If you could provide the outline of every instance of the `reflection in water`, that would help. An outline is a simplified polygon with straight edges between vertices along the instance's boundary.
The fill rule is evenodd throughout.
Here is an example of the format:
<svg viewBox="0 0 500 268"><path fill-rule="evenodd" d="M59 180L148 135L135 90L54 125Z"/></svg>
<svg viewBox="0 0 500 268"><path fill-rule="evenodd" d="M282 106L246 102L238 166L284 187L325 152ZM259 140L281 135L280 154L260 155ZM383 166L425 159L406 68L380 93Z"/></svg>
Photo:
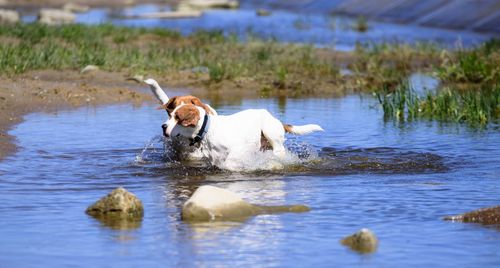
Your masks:
<svg viewBox="0 0 500 268"><path fill-rule="evenodd" d="M246 221L223 221L201 222L192 222L187 224L192 232L190 234L190 239L195 240L200 240L209 239L213 238L219 234L223 234L232 229L240 227Z"/></svg>
<svg viewBox="0 0 500 268"><path fill-rule="evenodd" d="M110 216L94 216L93 218L99 221L102 225L110 228L114 230L131 230L136 229L141 227L142 221L142 217L130 217Z"/></svg>

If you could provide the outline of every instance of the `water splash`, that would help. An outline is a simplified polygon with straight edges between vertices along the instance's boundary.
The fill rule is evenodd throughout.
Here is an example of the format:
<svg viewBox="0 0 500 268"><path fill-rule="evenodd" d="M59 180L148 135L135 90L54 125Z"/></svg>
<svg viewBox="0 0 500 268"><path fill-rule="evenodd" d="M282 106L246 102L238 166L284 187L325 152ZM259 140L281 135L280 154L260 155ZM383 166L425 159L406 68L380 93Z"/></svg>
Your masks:
<svg viewBox="0 0 500 268"><path fill-rule="evenodd" d="M445 172L449 170L444 157L432 153L408 151L396 148L385 147L365 148L335 148L331 147L317 148L296 138L291 138L285 142L287 153L285 157L276 157L272 151L261 151L248 154L239 161L228 166L215 167L206 160L188 161L180 161L176 159L176 153L170 139L166 139L160 136L156 136L150 140L135 158L135 164L158 169L158 172L181 176L201 176L225 173L238 173L253 174L260 176L267 174L286 174L291 175L295 174L322 175L334 175L367 173L386 174L407 174Z"/></svg>
<svg viewBox="0 0 500 268"><path fill-rule="evenodd" d="M155 162L155 160L158 160L160 154L163 157L164 153L158 149L155 145L160 144L158 143L163 143L164 139L162 136L158 135L149 140L141 151L137 156L136 154L135 161L133 161L137 164L147 164Z"/></svg>

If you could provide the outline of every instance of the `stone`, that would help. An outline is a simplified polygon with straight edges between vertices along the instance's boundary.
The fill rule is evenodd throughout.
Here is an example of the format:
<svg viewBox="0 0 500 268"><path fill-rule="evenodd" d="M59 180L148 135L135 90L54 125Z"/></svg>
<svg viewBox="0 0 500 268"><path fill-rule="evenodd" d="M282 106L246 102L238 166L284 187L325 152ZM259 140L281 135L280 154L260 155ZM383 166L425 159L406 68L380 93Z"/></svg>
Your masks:
<svg viewBox="0 0 500 268"><path fill-rule="evenodd" d="M210 9L217 8L230 9L234 9L239 7L239 1L235 0L184 0L179 3L179 9L193 8L194 9Z"/></svg>
<svg viewBox="0 0 500 268"><path fill-rule="evenodd" d="M92 216L99 218L105 218L106 220L119 219L133 219L142 218L144 211L142 202L133 194L129 192L122 187L118 187L107 195L99 200L95 203L90 206L86 209L86 213Z"/></svg>
<svg viewBox="0 0 500 268"><path fill-rule="evenodd" d="M207 185L199 187L183 206L181 214L181 218L185 221L193 222L212 221L222 221L226 220L235 221L243 221L252 216L263 214L293 212L295 213L306 212L310 210L307 206L302 205L280 206L263 206L250 204L234 193L228 190L212 186Z"/></svg>
<svg viewBox="0 0 500 268"><path fill-rule="evenodd" d="M43 24L52 25L70 24L75 22L76 16L72 13L68 11L61 9L56 9L44 8L39 11L38 16L38 22Z"/></svg>
<svg viewBox="0 0 500 268"><path fill-rule="evenodd" d="M350 247L351 249L360 253L371 253L377 250L378 244L378 240L373 232L369 229L363 228L357 232L349 236L348 236L341 240L341 244Z"/></svg>
<svg viewBox="0 0 500 268"><path fill-rule="evenodd" d="M20 20L20 16L18 12L13 10L1 9L0 10L0 24L11 24L18 23Z"/></svg>
<svg viewBox="0 0 500 268"><path fill-rule="evenodd" d="M144 13L139 15L131 16L129 16L133 18L154 19L168 19L187 18L200 17L203 13L202 11L196 10L179 10L175 11L157 12Z"/></svg>
<svg viewBox="0 0 500 268"><path fill-rule="evenodd" d="M257 214L256 208L252 205L246 202L233 192L218 187L208 186L200 186L183 206L181 216L183 220L190 221L202 221L219 220L245 218Z"/></svg>
<svg viewBox="0 0 500 268"><path fill-rule="evenodd" d="M264 9L257 9L256 11L256 15L259 16L270 16L271 14L272 13L268 10Z"/></svg>
<svg viewBox="0 0 500 268"><path fill-rule="evenodd" d="M67 2L69 3L64 4L62 8L62 9L66 11L78 13L82 13L86 12L91 8L88 6L82 5L75 3Z"/></svg>
<svg viewBox="0 0 500 268"><path fill-rule="evenodd" d="M448 216L444 217L444 220L454 221L468 223L478 223L484 225L500 225L500 205L492 207L483 208L462 214L453 216Z"/></svg>
<svg viewBox="0 0 500 268"><path fill-rule="evenodd" d="M99 67L94 65L88 65L84 67L81 71L82 74L98 71L99 69Z"/></svg>

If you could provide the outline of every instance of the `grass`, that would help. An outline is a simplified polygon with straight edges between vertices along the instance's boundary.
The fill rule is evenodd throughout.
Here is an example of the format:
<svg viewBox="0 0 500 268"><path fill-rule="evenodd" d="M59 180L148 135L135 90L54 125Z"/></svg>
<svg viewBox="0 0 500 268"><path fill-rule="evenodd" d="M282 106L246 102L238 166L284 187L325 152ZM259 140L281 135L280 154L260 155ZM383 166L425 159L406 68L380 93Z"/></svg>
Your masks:
<svg viewBox="0 0 500 268"><path fill-rule="evenodd" d="M226 36L220 31L200 31L184 38L177 32L164 29L150 29L117 27L108 24L91 26L81 25L47 26L36 24L21 24L17 25L0 25L0 37L10 41L0 43L0 72L6 74L15 74L38 69L80 69L89 64L100 66L102 70L115 71L128 71L132 73L150 73L165 74L203 66L209 69L209 83L218 83L243 77L253 77L270 84L275 80L276 70L285 69L293 76L314 79L336 76L338 70L329 63L315 55L315 51L309 47L292 45L282 45L275 42L254 40L246 44L238 42L236 36Z"/></svg>
<svg viewBox="0 0 500 268"><path fill-rule="evenodd" d="M463 90L451 87L446 87L434 93L429 92L426 96L419 96L410 88L406 85L401 85L395 90L391 92L383 91L376 93L379 102L383 109L385 118L389 119L393 118L400 121L411 121L417 119L426 119L450 122L466 123L472 126L483 126L500 118L500 84L492 87L486 85L474 90Z"/></svg>
<svg viewBox="0 0 500 268"><path fill-rule="evenodd" d="M442 121L466 123L473 126L482 126L490 122L498 120L500 116L500 42L496 40L491 40L476 48L467 50L463 49L453 52L442 50L429 46L415 50L407 47L383 46L374 47L368 52L375 55L364 56L366 59L360 61L365 71L380 80L373 88L384 112L385 117L403 121L409 121L417 119L428 119ZM419 96L409 87L405 77L415 68L408 64L418 62L430 56L440 61L424 60L424 66L435 73L440 80L442 84L436 93L428 93L425 97ZM394 53L399 56L393 56L391 61L382 60Z"/></svg>
<svg viewBox="0 0 500 268"><path fill-rule="evenodd" d="M485 43L478 48L473 50L460 50L456 53L452 54L448 53L443 53L441 57L443 60L441 65L437 69L437 76L443 81L453 83L485 83L496 84L500 82L500 40L494 39Z"/></svg>
<svg viewBox="0 0 500 268"><path fill-rule="evenodd" d="M380 89L388 89L393 90L405 80L408 75L416 70L428 69L433 67L436 62L435 58L439 58L439 51L438 47L431 44L422 43L411 46L403 44L382 44L367 46L357 46L355 52L357 59L348 66L358 77L358 84L370 91L376 91Z"/></svg>
<svg viewBox="0 0 500 268"><path fill-rule="evenodd" d="M353 27L353 29L359 32L366 32L369 28L368 23L365 17L363 16L359 16L356 21L356 22Z"/></svg>

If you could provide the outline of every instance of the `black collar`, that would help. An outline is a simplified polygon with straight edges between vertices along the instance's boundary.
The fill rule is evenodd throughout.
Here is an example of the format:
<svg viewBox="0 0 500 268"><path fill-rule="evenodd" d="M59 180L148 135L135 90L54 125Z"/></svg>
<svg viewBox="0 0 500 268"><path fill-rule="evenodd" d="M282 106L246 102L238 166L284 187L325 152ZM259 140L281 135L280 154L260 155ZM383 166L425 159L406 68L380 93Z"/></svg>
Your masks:
<svg viewBox="0 0 500 268"><path fill-rule="evenodd" d="M202 124L201 128L196 136L192 139L190 139L190 146L194 146L197 143L201 142L201 141L204 137L208 131L209 119L208 114L205 114L203 123Z"/></svg>

